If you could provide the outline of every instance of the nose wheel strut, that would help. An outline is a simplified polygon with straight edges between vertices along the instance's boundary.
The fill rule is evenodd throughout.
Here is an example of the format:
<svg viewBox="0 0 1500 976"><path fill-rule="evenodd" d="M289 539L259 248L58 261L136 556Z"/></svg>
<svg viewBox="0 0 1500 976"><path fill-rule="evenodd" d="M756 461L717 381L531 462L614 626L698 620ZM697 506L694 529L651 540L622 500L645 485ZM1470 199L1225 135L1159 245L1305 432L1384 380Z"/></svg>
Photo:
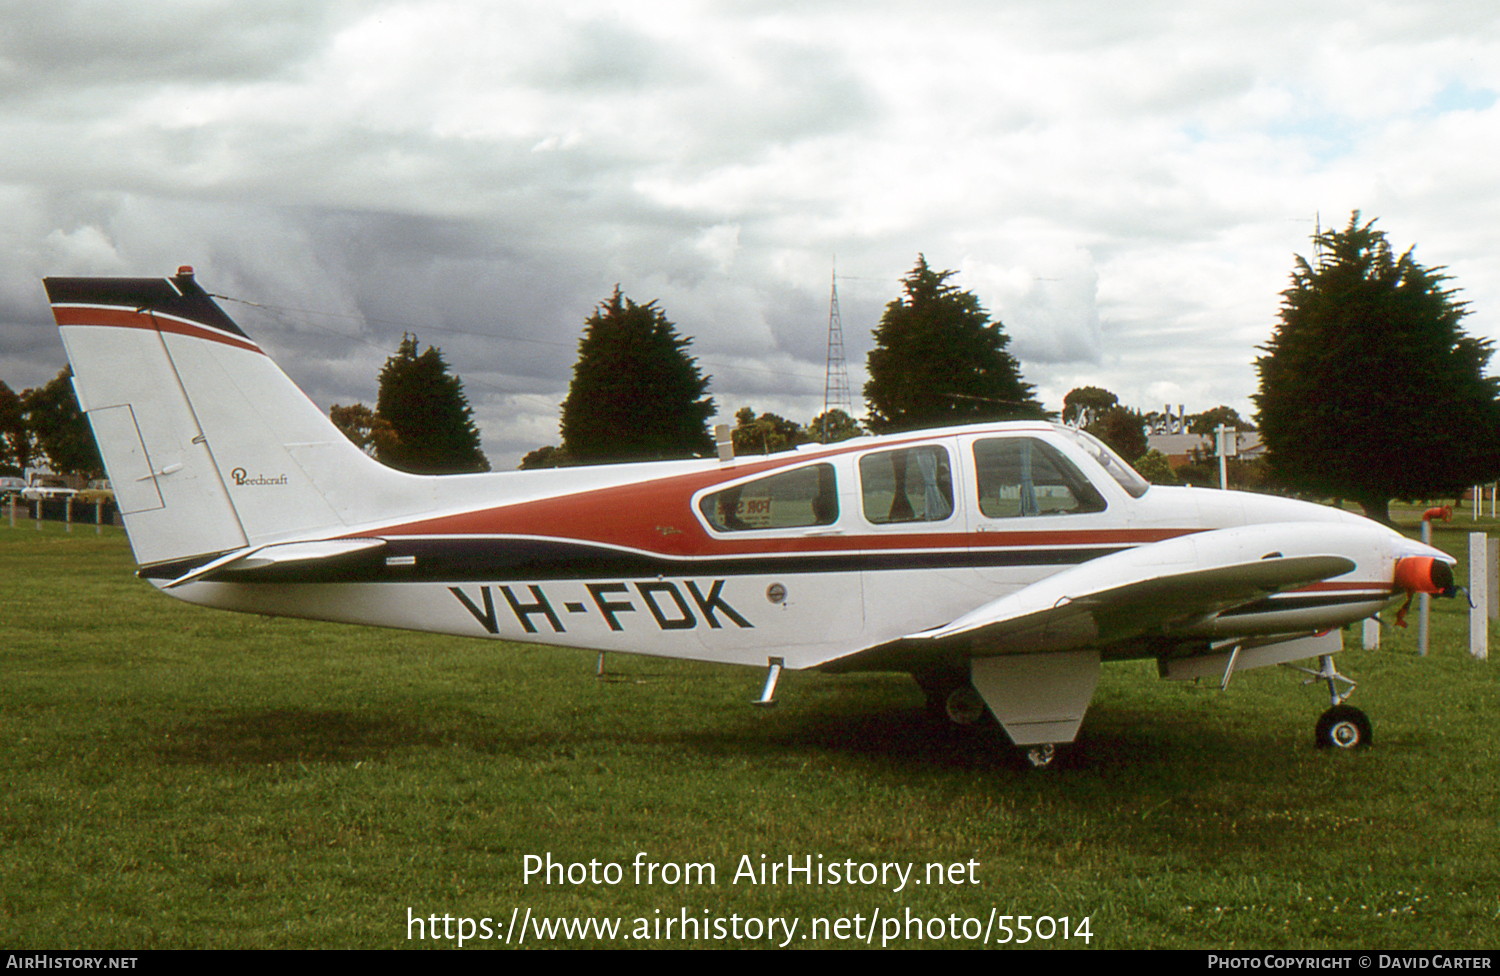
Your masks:
<svg viewBox="0 0 1500 976"><path fill-rule="evenodd" d="M1332 705L1319 719L1315 727L1315 743L1317 748L1351 750L1366 748L1373 743L1371 722L1360 709L1344 704L1357 686L1355 681L1338 672L1332 655L1321 655L1319 659L1319 668L1315 670L1295 665L1285 665L1311 676L1303 681L1304 685L1319 681L1327 682Z"/></svg>

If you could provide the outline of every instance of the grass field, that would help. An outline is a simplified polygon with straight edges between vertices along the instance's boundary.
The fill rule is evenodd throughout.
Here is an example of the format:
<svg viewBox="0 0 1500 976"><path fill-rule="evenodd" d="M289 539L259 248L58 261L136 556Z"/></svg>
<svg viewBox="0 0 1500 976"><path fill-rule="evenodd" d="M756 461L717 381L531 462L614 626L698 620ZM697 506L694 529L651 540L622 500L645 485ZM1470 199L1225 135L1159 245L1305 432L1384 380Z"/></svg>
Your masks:
<svg viewBox="0 0 1500 976"><path fill-rule="evenodd" d="M1157 681L1152 663L1107 667L1080 740L1054 769L1029 774L991 737L958 734L927 719L916 687L903 676L784 675L776 709L754 709L761 671L611 656L608 681L595 679L593 654L209 612L162 597L136 578L122 532L26 524L0 530L0 944L12 948L453 947L462 919L476 919L465 948L500 944L512 918L622 920L619 934L528 935L528 944L661 947L780 944L787 936L764 919L794 919L793 946L881 945L975 945L994 916L1032 916L1029 944L1095 948L1492 947L1500 943L1500 831L1496 831L1500 665L1468 658L1462 603L1440 601L1430 657L1415 656L1415 631L1387 631L1381 651L1344 654L1339 667L1361 682L1355 700L1375 721L1375 748L1336 756L1312 749L1312 727L1327 693L1278 668L1238 675L1229 690ZM799 864L915 864L912 883L786 884L786 859ZM564 864L596 862L593 878L523 879L528 854ZM780 883L756 884L735 872L742 865L783 864ZM1469 525L1440 528L1437 541L1461 555ZM714 865L716 877L661 878L687 863ZM636 859L661 865L652 885L633 882ZM928 863L958 868L928 877Z"/></svg>

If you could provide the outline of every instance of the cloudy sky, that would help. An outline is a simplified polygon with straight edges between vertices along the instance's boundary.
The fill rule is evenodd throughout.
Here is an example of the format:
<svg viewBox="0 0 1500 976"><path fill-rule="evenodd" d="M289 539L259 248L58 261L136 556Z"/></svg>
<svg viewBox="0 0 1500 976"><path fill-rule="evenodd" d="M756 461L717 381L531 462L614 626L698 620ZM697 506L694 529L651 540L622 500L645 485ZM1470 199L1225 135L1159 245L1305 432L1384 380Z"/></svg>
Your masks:
<svg viewBox="0 0 1500 976"><path fill-rule="evenodd" d="M856 413L871 330L921 252L1006 325L1026 377L1053 409L1074 386L1103 385L1141 409L1183 402L1191 413L1225 402L1249 415L1257 346L1267 341L1296 253L1308 253L1316 224L1343 226L1357 208L1426 265L1446 265L1470 305L1469 332L1500 339L1500 8L1488 1L1202 0L782 0L329 0L0 0L0 377L18 391L53 377L64 362L39 281L43 275L164 274L185 263L321 406L375 398L377 370L407 330L440 347L465 384L496 468L554 442L583 321L616 285L640 303L655 299L693 344L725 420L744 405L806 421L820 411L834 260Z"/></svg>

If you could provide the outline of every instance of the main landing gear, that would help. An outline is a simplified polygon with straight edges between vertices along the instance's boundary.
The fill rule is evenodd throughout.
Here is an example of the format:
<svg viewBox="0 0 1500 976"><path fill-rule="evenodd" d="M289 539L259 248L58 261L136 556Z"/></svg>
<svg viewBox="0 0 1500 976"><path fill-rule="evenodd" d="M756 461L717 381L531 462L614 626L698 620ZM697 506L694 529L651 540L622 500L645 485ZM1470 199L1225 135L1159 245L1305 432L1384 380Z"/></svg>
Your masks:
<svg viewBox="0 0 1500 976"><path fill-rule="evenodd" d="M1303 684L1319 680L1327 682L1333 706L1322 714L1315 726L1315 744L1317 748L1351 750L1367 748L1373 743L1372 727L1369 719L1360 709L1343 704L1357 685L1353 680L1339 673L1331 655L1322 655L1319 659L1319 670L1292 665L1288 665L1311 676Z"/></svg>
<svg viewBox="0 0 1500 976"><path fill-rule="evenodd" d="M936 668L912 674L925 694L928 713L935 719L943 721L958 729L967 731L979 728L999 730L990 710L964 670L956 668ZM1030 768L1037 769L1049 767L1060 753L1052 742L1015 747L1017 753Z"/></svg>
<svg viewBox="0 0 1500 976"><path fill-rule="evenodd" d="M1056 757L1057 751L1054 744L1047 743L1026 747L1023 751L1024 757L1032 768L1044 768L1050 765Z"/></svg>

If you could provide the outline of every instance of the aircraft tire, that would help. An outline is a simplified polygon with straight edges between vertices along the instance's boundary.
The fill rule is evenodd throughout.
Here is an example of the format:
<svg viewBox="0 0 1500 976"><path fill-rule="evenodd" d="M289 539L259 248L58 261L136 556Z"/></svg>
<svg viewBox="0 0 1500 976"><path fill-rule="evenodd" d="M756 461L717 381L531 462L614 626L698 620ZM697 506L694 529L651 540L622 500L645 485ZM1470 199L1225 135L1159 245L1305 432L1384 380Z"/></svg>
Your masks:
<svg viewBox="0 0 1500 976"><path fill-rule="evenodd" d="M1341 705L1329 709L1318 720L1315 730L1316 748L1327 749L1354 750L1368 748L1373 742L1371 723L1365 713L1351 706Z"/></svg>
<svg viewBox="0 0 1500 976"><path fill-rule="evenodd" d="M944 709L947 719L955 725L963 727L969 727L981 723L988 714L984 701L972 685L965 683L950 691L944 702Z"/></svg>
<svg viewBox="0 0 1500 976"><path fill-rule="evenodd" d="M949 666L940 666L912 672L912 676L921 689L925 697L927 713L934 719L949 722L950 718L947 710L949 698L960 688L969 687L969 677L965 669Z"/></svg>

